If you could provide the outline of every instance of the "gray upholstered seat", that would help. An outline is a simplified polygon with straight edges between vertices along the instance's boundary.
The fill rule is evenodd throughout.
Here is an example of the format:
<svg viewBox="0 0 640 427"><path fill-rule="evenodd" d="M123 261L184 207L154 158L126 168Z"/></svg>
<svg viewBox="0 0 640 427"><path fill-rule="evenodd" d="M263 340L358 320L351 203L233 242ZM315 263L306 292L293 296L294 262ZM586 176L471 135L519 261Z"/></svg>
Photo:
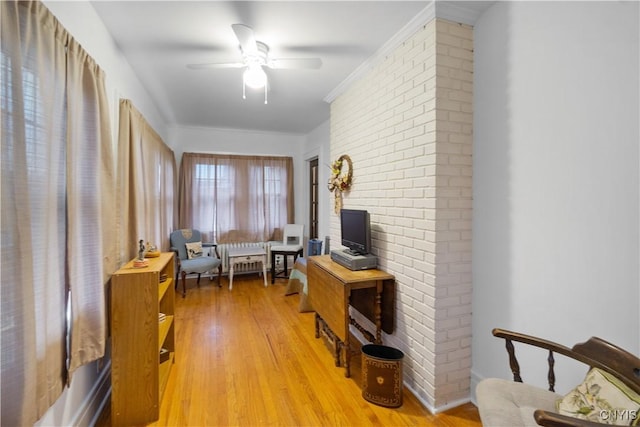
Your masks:
<svg viewBox="0 0 640 427"><path fill-rule="evenodd" d="M189 259L188 257L186 243L202 242L201 234L199 230L190 229L177 230L171 233L170 238L171 250L175 252L177 258L176 281L176 289L180 272L182 277L183 297L186 296L186 274L197 273L198 277L197 282L199 287L200 277L202 273L211 272L217 268L218 270L218 286L221 285L222 262L218 253L216 244L212 243L202 243L203 249L210 248L216 256L208 256L203 253L199 256Z"/></svg>

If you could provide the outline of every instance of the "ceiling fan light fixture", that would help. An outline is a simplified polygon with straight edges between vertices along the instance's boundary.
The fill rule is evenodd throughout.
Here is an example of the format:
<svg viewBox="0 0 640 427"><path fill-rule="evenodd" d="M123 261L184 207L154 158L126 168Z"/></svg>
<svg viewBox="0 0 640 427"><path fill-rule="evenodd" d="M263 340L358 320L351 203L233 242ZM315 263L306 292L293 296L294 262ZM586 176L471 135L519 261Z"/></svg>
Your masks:
<svg viewBox="0 0 640 427"><path fill-rule="evenodd" d="M257 89L265 87L267 83L267 75L259 64L250 64L244 72L243 75L243 81L245 85L251 88Z"/></svg>

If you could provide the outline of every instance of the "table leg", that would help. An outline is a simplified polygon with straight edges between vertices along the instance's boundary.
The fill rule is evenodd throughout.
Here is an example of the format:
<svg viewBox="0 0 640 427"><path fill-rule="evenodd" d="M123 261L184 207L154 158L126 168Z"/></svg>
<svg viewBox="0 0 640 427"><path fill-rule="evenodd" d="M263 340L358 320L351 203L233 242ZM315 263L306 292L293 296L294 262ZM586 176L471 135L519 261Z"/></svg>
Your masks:
<svg viewBox="0 0 640 427"><path fill-rule="evenodd" d="M382 303L383 281L377 281L376 287L375 308L374 308L376 332L375 344L382 344L382 326Z"/></svg>
<svg viewBox="0 0 640 427"><path fill-rule="evenodd" d="M232 290L233 283L234 267L235 265L234 260L232 260L230 261L229 280L229 290Z"/></svg>
<svg viewBox="0 0 640 427"><path fill-rule="evenodd" d="M266 287L268 286L267 282L266 263L266 255L262 257L263 276L264 284L265 288Z"/></svg>
<svg viewBox="0 0 640 427"><path fill-rule="evenodd" d="M350 348L349 337L347 334L346 341L346 342L342 344L343 349L341 350L344 352L345 370L345 377L349 378L350 376L350 359L351 355Z"/></svg>
<svg viewBox="0 0 640 427"><path fill-rule="evenodd" d="M288 277L288 265L287 267L288 260L288 256L289 255L285 254L283 256L283 263L284 271L283 275L285 278Z"/></svg>
<svg viewBox="0 0 640 427"><path fill-rule="evenodd" d="M274 252L271 252L271 284L274 284L275 282L276 269L275 266L276 256Z"/></svg>

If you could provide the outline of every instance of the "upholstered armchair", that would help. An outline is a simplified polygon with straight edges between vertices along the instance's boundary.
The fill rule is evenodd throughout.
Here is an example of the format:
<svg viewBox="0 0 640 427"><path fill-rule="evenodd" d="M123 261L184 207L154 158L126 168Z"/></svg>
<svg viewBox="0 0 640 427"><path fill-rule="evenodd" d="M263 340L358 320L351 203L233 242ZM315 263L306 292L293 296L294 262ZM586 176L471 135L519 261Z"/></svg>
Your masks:
<svg viewBox="0 0 640 427"><path fill-rule="evenodd" d="M177 266L176 271L176 290L177 288L179 275L181 275L182 281L182 293L183 299L186 295L186 275L189 274L197 273L197 283L199 287L201 273L212 272L218 268L218 286L221 286L222 263L215 243L203 243L200 231L193 229L174 230L170 235L171 250L176 253ZM204 254L204 248L208 248L216 256L208 256ZM212 275L209 279L213 280Z"/></svg>

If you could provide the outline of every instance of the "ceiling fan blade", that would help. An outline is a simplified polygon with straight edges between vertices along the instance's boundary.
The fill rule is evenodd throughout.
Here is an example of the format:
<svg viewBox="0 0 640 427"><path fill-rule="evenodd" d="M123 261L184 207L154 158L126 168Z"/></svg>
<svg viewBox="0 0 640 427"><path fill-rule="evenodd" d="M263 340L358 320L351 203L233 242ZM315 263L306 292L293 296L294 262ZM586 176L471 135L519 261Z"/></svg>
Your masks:
<svg viewBox="0 0 640 427"><path fill-rule="evenodd" d="M279 58L274 58L269 61L268 66L273 69L318 69L322 67L322 62L320 58L293 58L289 59Z"/></svg>
<svg viewBox="0 0 640 427"><path fill-rule="evenodd" d="M244 54L254 54L258 52L258 48L252 27L242 24L232 24L232 28L239 42L241 48Z"/></svg>
<svg viewBox="0 0 640 427"><path fill-rule="evenodd" d="M235 68L241 68L247 65L241 62L235 63L215 63L193 64L188 64L186 68L195 69L212 69Z"/></svg>

